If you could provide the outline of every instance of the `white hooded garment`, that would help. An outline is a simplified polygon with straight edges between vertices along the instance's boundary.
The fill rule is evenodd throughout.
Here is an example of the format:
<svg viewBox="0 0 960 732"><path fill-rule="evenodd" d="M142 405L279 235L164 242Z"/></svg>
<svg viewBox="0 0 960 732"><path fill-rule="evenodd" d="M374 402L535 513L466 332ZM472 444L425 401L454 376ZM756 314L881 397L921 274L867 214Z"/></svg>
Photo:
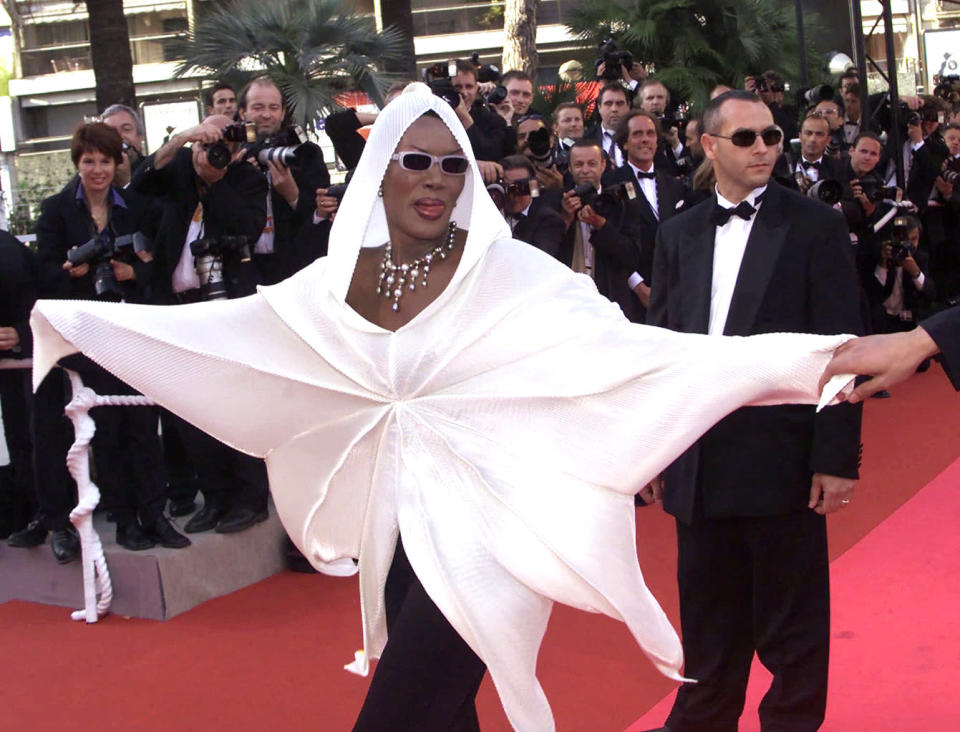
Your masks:
<svg viewBox="0 0 960 732"><path fill-rule="evenodd" d="M79 350L151 398L234 448L266 459L273 498L283 524L299 549L314 562L359 557L364 649L352 669L364 674L387 642L383 590L399 531L412 566L433 602L488 667L512 726L521 730L553 730L551 710L535 675L537 655L554 600L622 620L655 666L670 678L681 680L682 652L677 635L644 583L637 559L633 495L716 422L739 406L817 402L817 382L833 350L847 337L777 334L740 338L687 335L629 323L592 283L526 243L516 242L484 189L465 131L446 102L414 84L381 113L332 227L328 255L286 281L244 299L171 307L41 300L34 309L35 383L63 356ZM381 246L389 239L378 185L403 132L428 109L440 115L472 162L452 219L468 233L462 260L449 286L429 307L394 333L364 320L344 302L360 248Z"/></svg>

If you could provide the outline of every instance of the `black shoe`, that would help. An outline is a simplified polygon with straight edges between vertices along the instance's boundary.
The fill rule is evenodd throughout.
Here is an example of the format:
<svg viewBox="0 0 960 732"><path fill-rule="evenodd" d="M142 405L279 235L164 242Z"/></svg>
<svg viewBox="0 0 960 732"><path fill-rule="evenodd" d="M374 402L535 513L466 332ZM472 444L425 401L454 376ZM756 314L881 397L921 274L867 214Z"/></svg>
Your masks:
<svg viewBox="0 0 960 732"><path fill-rule="evenodd" d="M216 527L216 532L223 534L239 532L245 530L258 523L265 521L268 517L268 510L265 508L259 511L254 510L246 507L239 507L231 510L220 520Z"/></svg>
<svg viewBox="0 0 960 732"><path fill-rule="evenodd" d="M884 389L876 392L871 396L876 399L886 399L892 397L889 391Z"/></svg>
<svg viewBox="0 0 960 732"><path fill-rule="evenodd" d="M160 515L150 529L145 531L148 536L153 539L163 547L177 549L186 547L192 545L190 539L179 533L166 517Z"/></svg>
<svg viewBox="0 0 960 732"><path fill-rule="evenodd" d="M156 542L142 530L138 523L134 522L129 523L118 524L116 528L116 543L121 546L131 551L140 551L152 548L156 545Z"/></svg>
<svg viewBox="0 0 960 732"><path fill-rule="evenodd" d="M191 498L178 498L174 499L170 499L169 508L169 512L172 517L180 517L192 514L196 509L196 502Z"/></svg>
<svg viewBox="0 0 960 732"><path fill-rule="evenodd" d="M64 529L52 532L50 544L53 555L57 562L61 564L65 564L74 561L80 556L80 543L79 538L74 529Z"/></svg>
<svg viewBox="0 0 960 732"><path fill-rule="evenodd" d="M41 524L39 520L32 520L25 528L10 535L7 541L8 546L13 547L35 547L44 543L48 533L46 528Z"/></svg>
<svg viewBox="0 0 960 732"><path fill-rule="evenodd" d="M227 512L225 508L217 504L206 504L188 521L184 528L185 533L197 533L209 530L215 528L220 520Z"/></svg>

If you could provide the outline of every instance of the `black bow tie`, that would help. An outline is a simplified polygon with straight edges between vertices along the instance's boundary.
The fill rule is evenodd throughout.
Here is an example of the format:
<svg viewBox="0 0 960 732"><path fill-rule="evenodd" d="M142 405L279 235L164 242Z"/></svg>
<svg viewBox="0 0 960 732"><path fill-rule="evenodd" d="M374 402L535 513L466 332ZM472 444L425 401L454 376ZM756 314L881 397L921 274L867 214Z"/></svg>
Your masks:
<svg viewBox="0 0 960 732"><path fill-rule="evenodd" d="M519 222L525 218L525 214L521 212L517 213L515 213L509 214L509 217L518 222Z"/></svg>
<svg viewBox="0 0 960 732"><path fill-rule="evenodd" d="M745 200L733 208L727 208L717 204L711 217L711 221L715 226L722 227L729 221L732 216L738 216L743 219L749 221L756 212L755 208ZM757 202L759 205L760 199L758 196Z"/></svg>
<svg viewBox="0 0 960 732"><path fill-rule="evenodd" d="M654 171L645 172L641 171L635 171L636 175L639 180L646 179L655 179L656 175Z"/></svg>
<svg viewBox="0 0 960 732"><path fill-rule="evenodd" d="M804 170L808 170L812 168L819 170L821 166L821 161L811 162L802 159L801 164Z"/></svg>

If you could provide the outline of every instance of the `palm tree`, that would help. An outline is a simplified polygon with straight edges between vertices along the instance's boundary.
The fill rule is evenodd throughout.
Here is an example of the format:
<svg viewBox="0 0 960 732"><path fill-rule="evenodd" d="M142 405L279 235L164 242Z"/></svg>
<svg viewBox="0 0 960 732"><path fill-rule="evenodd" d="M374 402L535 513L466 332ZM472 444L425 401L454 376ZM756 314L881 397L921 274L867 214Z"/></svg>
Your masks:
<svg viewBox="0 0 960 732"><path fill-rule="evenodd" d="M719 84L742 88L745 76L758 74L767 69L777 70L787 78L798 79L798 55L795 10L793 0L593 0L580 4L572 14L568 26L589 48L590 63L600 43L613 36L621 50L629 50L638 61L652 66L657 77L682 98L702 109L712 88ZM807 39L817 38L819 21L815 14L806 14L805 21ZM808 58L815 58L815 52L808 43Z"/></svg>
<svg viewBox="0 0 960 732"><path fill-rule="evenodd" d="M538 56L536 48L536 12L540 0L506 0L504 8L504 22L505 40L502 58L502 67L504 71L519 69L535 76L538 64Z"/></svg>
<svg viewBox="0 0 960 732"><path fill-rule="evenodd" d="M95 95L98 112L112 104L121 103L131 107L136 107L132 67L133 66L128 29L123 7L123 0L86 0L89 22L91 57L95 78Z"/></svg>
<svg viewBox="0 0 960 732"><path fill-rule="evenodd" d="M384 65L385 70L404 74L409 80L417 77L412 9L411 0L382 0L380 4L382 9L381 16L383 27L393 27L400 31L404 47L402 54L399 58L387 61Z"/></svg>
<svg viewBox="0 0 960 732"><path fill-rule="evenodd" d="M328 113L337 107L336 96L345 89L360 88L378 102L394 77L380 71L378 64L401 58L404 46L401 33L391 27L378 34L372 17L346 13L342 0L236 0L203 16L183 45L177 74L230 80L241 83L260 75L268 74L283 93L294 122L311 129L317 117Z"/></svg>

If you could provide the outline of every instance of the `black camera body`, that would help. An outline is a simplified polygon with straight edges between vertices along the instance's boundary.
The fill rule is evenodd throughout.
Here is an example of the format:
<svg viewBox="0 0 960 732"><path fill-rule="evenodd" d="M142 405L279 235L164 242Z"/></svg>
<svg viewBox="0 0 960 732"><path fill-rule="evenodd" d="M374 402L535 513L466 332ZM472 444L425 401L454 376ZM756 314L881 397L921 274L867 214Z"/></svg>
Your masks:
<svg viewBox="0 0 960 732"><path fill-rule="evenodd" d="M459 92L453 85L448 76L429 81L428 85L433 94L442 98L454 109L458 107L462 99Z"/></svg>
<svg viewBox="0 0 960 732"><path fill-rule="evenodd" d="M93 271L93 278L96 297L102 300L118 302L122 299L122 293L113 271L111 260L118 260L131 263L136 252L149 251L149 241L141 232L113 237L107 230L89 240L82 245L67 252L67 258L71 265L76 266L88 263Z"/></svg>
<svg viewBox="0 0 960 732"><path fill-rule="evenodd" d="M808 196L831 206L837 203L841 200L843 193L843 186L839 181L828 179L820 179L810 187L807 191Z"/></svg>
<svg viewBox="0 0 960 732"><path fill-rule="evenodd" d="M479 56L479 52L473 52L470 58L477 70L477 81L480 83L499 82L501 78L500 69L496 66L492 64L487 65L480 63Z"/></svg>
<svg viewBox="0 0 960 732"><path fill-rule="evenodd" d="M255 122L239 122L227 126L223 130L223 138L217 142L204 144L209 164L218 169L225 169L232 160L233 154L226 142L238 142L246 144L255 143L257 139Z"/></svg>
<svg viewBox="0 0 960 732"><path fill-rule="evenodd" d="M226 282L223 275L223 263L225 258L236 257L243 263L251 259L250 247L246 236L234 236L227 235L219 237L204 237L191 242L189 246L194 259L194 267L200 282L201 300L208 301L228 298Z"/></svg>
<svg viewBox="0 0 960 732"><path fill-rule="evenodd" d="M940 174L941 179L948 183L956 185L960 177L960 159L951 157L946 162L945 166Z"/></svg>
<svg viewBox="0 0 960 732"><path fill-rule="evenodd" d="M896 186L883 186L878 179L871 177L862 179L859 182L865 196L872 202L879 202L885 200L892 200L896 201L900 200L901 192Z"/></svg>
<svg viewBox="0 0 960 732"><path fill-rule="evenodd" d="M504 86L498 84L495 88L485 95L484 100L488 105L496 106L502 103L506 100L508 92Z"/></svg>
<svg viewBox="0 0 960 732"><path fill-rule="evenodd" d="M605 185L600 192L593 183L586 183L573 187L574 195L579 197L583 206L590 206L600 215L606 217L615 211L620 205L636 198L636 191L633 183L626 181L620 183Z"/></svg>
<svg viewBox="0 0 960 732"><path fill-rule="evenodd" d="M891 223L891 237L882 243L891 245L891 255L890 262L898 266L901 265L905 259L914 255L914 251L909 241L908 235L910 230L909 225L909 219L905 216L895 216Z"/></svg>
<svg viewBox="0 0 960 732"><path fill-rule="evenodd" d="M602 63L604 66L604 71L599 77L606 81L615 81L620 79L622 74L621 66L628 68L632 67L634 60L630 52L619 50L614 39L610 38L599 45L600 56L595 61L595 67L599 68Z"/></svg>
<svg viewBox="0 0 960 732"><path fill-rule="evenodd" d="M348 183L342 183L340 184L332 184L327 188L326 195L337 199L340 203L347 189Z"/></svg>

